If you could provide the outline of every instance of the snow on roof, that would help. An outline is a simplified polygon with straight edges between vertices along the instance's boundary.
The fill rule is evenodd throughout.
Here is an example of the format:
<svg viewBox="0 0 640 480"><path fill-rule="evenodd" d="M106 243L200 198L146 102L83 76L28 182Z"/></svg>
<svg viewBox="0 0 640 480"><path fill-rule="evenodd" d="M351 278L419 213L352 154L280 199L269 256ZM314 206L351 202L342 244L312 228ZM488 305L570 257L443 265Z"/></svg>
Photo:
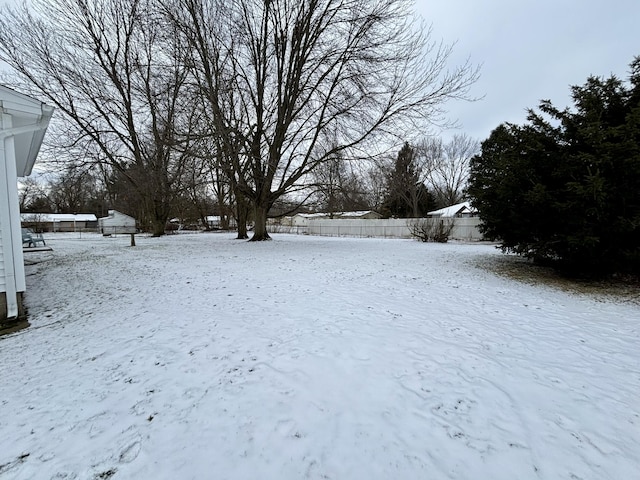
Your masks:
<svg viewBox="0 0 640 480"><path fill-rule="evenodd" d="M108 216L104 217L100 217L100 219L106 219L114 217L116 215L125 217L132 218L131 216L116 210L115 210L111 209L113 210L108 210Z"/></svg>
<svg viewBox="0 0 640 480"><path fill-rule="evenodd" d="M70 222L77 221L82 222L93 221L97 221L97 217L93 214L61 214L39 213L21 213L21 220L24 222L31 222L36 221L45 223L52 222Z"/></svg>
<svg viewBox="0 0 640 480"><path fill-rule="evenodd" d="M330 215L327 213L298 213L293 216L296 216L304 218L324 218Z"/></svg>
<svg viewBox="0 0 640 480"><path fill-rule="evenodd" d="M431 216L452 217L465 212L472 213L477 213L477 209L474 208L469 201L468 201L446 207L426 213Z"/></svg>
<svg viewBox="0 0 640 480"><path fill-rule="evenodd" d="M334 214L334 215L342 217L359 217L364 216L368 214L375 213L373 214L377 213L371 210L367 210L365 211L358 211L342 212L338 212Z"/></svg>
<svg viewBox="0 0 640 480"><path fill-rule="evenodd" d="M377 213L371 210L364 211L360 211L340 212L333 212L333 217L343 217L341 218L350 217L360 217L372 213ZM325 218L331 215L330 213L326 212L321 212L317 213L299 213L295 215L304 218Z"/></svg>

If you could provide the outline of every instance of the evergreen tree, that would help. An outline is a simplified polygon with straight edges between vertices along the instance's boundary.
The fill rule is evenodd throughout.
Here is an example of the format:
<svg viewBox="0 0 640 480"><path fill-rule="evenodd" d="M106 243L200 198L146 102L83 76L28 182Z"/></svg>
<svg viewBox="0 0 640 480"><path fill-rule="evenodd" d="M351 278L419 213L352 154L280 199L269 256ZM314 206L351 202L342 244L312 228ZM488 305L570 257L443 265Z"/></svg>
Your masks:
<svg viewBox="0 0 640 480"><path fill-rule="evenodd" d="M527 124L523 126L504 124L495 129L483 144L481 153L472 159L470 184L468 191L480 213L485 235L502 240L502 249L525 255L539 261L550 262L570 272L596 274L616 272L640 273L640 57L631 64L632 71L629 86L614 76L607 79L590 77L584 86L571 87L575 109L558 110L548 101L541 102L538 112L530 111Z"/></svg>
<svg viewBox="0 0 640 480"><path fill-rule="evenodd" d="M399 152L395 161L393 170L387 175L387 194L382 209L386 215L400 217L419 217L425 214L434 207L434 200L424 183L419 166L417 163L415 150L409 143L405 143Z"/></svg>

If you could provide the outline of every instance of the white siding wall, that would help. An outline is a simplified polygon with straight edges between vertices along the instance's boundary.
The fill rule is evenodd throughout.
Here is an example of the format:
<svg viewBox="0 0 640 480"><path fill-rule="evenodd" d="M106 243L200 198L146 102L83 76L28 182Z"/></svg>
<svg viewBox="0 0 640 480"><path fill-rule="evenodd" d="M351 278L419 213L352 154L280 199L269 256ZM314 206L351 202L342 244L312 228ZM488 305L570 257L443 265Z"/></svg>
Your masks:
<svg viewBox="0 0 640 480"><path fill-rule="evenodd" d="M136 222L134 218L116 211L115 211L107 217L99 218L98 221L98 226L102 234L118 234L135 233Z"/></svg>
<svg viewBox="0 0 640 480"><path fill-rule="evenodd" d="M1 221L0 224L0 292L6 292L6 282L5 267L3 247L3 242L1 241L3 233L3 226Z"/></svg>
<svg viewBox="0 0 640 480"><path fill-rule="evenodd" d="M7 275L5 261L6 248L4 247L7 243L5 237L10 230L7 224L8 218L4 218L9 214L8 200L4 198L0 198L0 292L7 292L6 275ZM6 146L6 142L4 138L0 138L0 182L6 182L6 172L5 165L7 160L5 150ZM0 112L0 129L11 128L11 123L10 116ZM6 185L0 185L0 195L7 196L7 190Z"/></svg>
<svg viewBox="0 0 640 480"><path fill-rule="evenodd" d="M0 312L3 318L13 318L19 314L19 307L17 299L17 292L25 292L25 278L20 225L20 214L18 205L17 178L14 136L1 136L0 141L0 256L2 263L0 273L1 279L0 292L6 292L6 302L7 308L6 312ZM0 113L2 130L11 129L13 125L11 115Z"/></svg>

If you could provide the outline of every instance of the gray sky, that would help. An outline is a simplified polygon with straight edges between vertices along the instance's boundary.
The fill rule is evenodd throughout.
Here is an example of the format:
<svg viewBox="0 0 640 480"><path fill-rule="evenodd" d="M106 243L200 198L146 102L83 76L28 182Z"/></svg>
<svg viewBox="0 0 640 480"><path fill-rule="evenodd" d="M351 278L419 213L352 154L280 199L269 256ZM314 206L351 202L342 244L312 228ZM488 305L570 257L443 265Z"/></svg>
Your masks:
<svg viewBox="0 0 640 480"><path fill-rule="evenodd" d="M525 123L526 109L536 107L541 99L549 99L559 108L571 105L569 85L582 85L590 74L607 77L612 74L624 79L628 77L628 66L635 55L640 55L640 0L415 0L417 14L434 27L432 40L441 40L449 44L456 42L450 64L454 67L469 58L473 64L481 64L481 78L472 88L471 95L484 98L476 102L451 102L446 106L451 118L460 121L459 131L479 140L485 140L492 130L502 122ZM15 3L15 0L0 0L0 4ZM442 134L446 138L456 132L450 131Z"/></svg>
<svg viewBox="0 0 640 480"><path fill-rule="evenodd" d="M526 108L536 107L541 99L550 99L554 105L560 108L571 105L569 85L583 85L589 75L607 77L613 74L626 80L633 56L640 55L640 0L540 0L534 1L512 0L416 0L416 9L425 20L433 26L433 40L443 40L447 43L457 42L451 59L454 64L461 64L468 56L474 64L482 64L480 80L472 88L471 95L485 98L475 103L457 102L448 104L450 115L461 123L460 131L480 140L486 139L492 130L504 121L521 124L526 121Z"/></svg>

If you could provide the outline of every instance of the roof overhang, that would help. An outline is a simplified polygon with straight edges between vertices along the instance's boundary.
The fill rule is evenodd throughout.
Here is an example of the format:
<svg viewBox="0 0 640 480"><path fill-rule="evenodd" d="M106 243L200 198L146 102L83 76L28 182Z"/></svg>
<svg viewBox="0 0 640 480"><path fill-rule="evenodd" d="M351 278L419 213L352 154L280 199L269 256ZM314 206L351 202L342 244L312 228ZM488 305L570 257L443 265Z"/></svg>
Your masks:
<svg viewBox="0 0 640 480"><path fill-rule="evenodd" d="M54 109L44 103L23 94L17 92L5 86L0 85L0 108L3 113L11 116L11 126L2 128L0 132L0 136L4 138L13 136L14 142L17 175L21 177L30 175L43 142L44 137L52 116Z"/></svg>

